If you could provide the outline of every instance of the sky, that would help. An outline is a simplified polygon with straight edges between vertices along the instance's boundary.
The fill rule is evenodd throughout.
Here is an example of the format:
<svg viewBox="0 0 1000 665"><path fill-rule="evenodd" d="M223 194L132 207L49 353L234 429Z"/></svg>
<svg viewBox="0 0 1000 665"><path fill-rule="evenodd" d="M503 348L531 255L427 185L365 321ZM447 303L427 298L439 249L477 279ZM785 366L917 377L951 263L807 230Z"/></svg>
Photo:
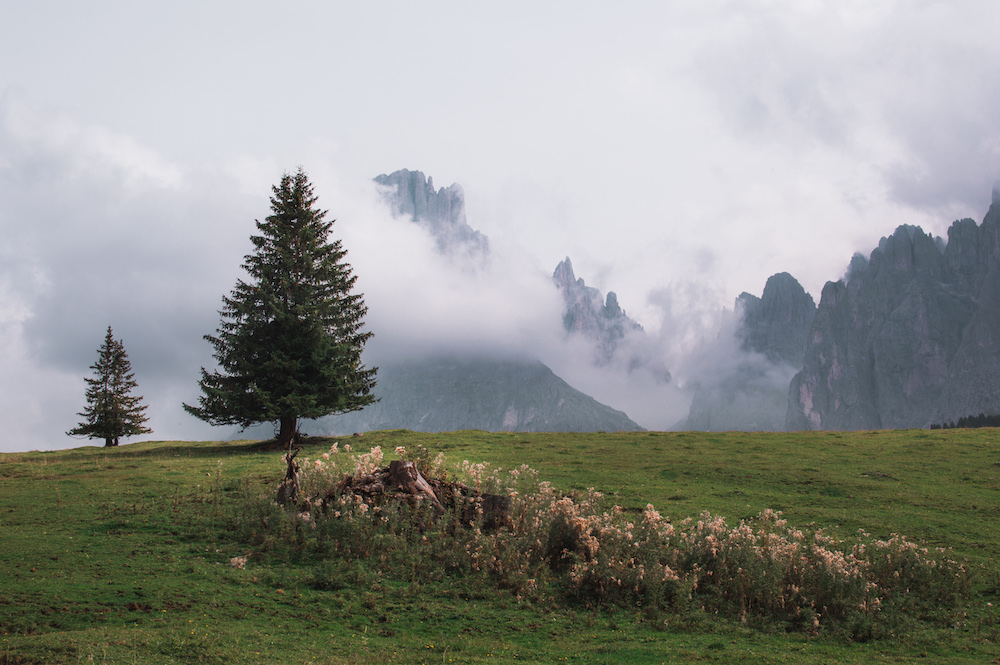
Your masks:
<svg viewBox="0 0 1000 665"><path fill-rule="evenodd" d="M215 332L222 295L235 285L256 219L267 216L270 186L300 166L307 171L366 293L374 353L446 343L499 344L537 351L571 382L592 388L601 382L559 357L548 277L566 255L589 285L617 292L621 306L657 340L679 391L696 371L689 362L742 291L760 294L769 275L790 271L818 301L824 282L841 278L854 251L866 254L903 222L943 236L955 218L983 220L1000 167L1000 5L989 1L907 2L776 0L670 2L347 3L343 2L6 2L0 27L0 373L0 416L5 424L0 451L67 448L90 443L65 436L83 408L84 381L108 325L123 340L149 411L153 439L220 437L179 407L198 398L198 368L214 363L203 335ZM370 178L402 168L424 171L438 186L463 185L469 224L488 236L499 258L488 270L473 272L442 266L418 228L387 216ZM635 406L656 427L684 410L676 394L670 404ZM594 395L629 413L628 394L648 393L644 385Z"/></svg>

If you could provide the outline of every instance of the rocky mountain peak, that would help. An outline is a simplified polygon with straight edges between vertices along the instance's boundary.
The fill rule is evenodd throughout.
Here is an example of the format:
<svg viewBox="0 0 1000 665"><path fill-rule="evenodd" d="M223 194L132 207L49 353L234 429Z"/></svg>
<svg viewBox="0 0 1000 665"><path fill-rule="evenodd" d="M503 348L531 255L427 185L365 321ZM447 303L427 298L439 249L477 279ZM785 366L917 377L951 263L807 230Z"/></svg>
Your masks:
<svg viewBox="0 0 1000 665"><path fill-rule="evenodd" d="M610 290L607 294L605 304L603 310L603 314L606 319L616 319L625 315L624 311L619 305L616 293Z"/></svg>
<svg viewBox="0 0 1000 665"><path fill-rule="evenodd" d="M562 290L566 290L577 281L570 258L566 257L563 261L558 264L553 275L553 279L557 287ZM581 284L582 287L582 279Z"/></svg>
<svg viewBox="0 0 1000 665"><path fill-rule="evenodd" d="M920 227L909 225L900 225L892 235L881 239L877 248L871 254L867 271L873 275L877 281L883 283L894 282L900 278L905 279L912 274L921 274L938 279L943 278L946 269L942 242L927 234Z"/></svg>
<svg viewBox="0 0 1000 665"><path fill-rule="evenodd" d="M791 274L785 272L772 275L767 281L761 297L757 297L745 292L737 298L737 308L742 311L742 324L737 333L743 349L762 354L772 361L800 366L805 350L807 333L815 315L816 307L814 300Z"/></svg>
<svg viewBox="0 0 1000 665"><path fill-rule="evenodd" d="M566 305L564 317L564 326L567 332L583 332L595 338L610 356L617 341L624 337L626 331L641 331L642 327L627 316L618 303L617 297L613 292L609 292L607 299L595 288L587 286L582 278L576 278L570 259L566 257L556 268L553 274L553 279L557 287L562 291Z"/></svg>
<svg viewBox="0 0 1000 665"><path fill-rule="evenodd" d="M466 220L464 190L457 183L435 191L433 179L420 172L403 169L387 175L383 174L374 178L374 182L383 187L383 196L395 216L407 217L428 229L436 239L439 249L445 253L465 252L485 255L489 253L488 239L469 225Z"/></svg>
<svg viewBox="0 0 1000 665"><path fill-rule="evenodd" d="M769 278L760 297L744 292L737 298L736 308L741 320L734 336L742 352L720 373L703 377L696 388L684 428L714 431L739 430L750 431L783 429L786 419L789 381L801 364L816 309L813 299L789 273L779 273Z"/></svg>
<svg viewBox="0 0 1000 665"><path fill-rule="evenodd" d="M981 226L969 219L957 220L949 229L947 243L914 226L903 225L881 240L866 262L853 259L847 282L828 283L823 292L800 373L791 381L787 424L790 429L864 429L920 427L969 415L1000 412L1000 349L993 340L1000 318L1000 205L993 203Z"/></svg>
<svg viewBox="0 0 1000 665"><path fill-rule="evenodd" d="M598 289L586 285L584 280L575 276L571 261L568 257L558 264L553 274L553 281L562 294L565 304L563 323L567 334L580 334L589 339L595 344L597 365L607 365L616 360L620 361L631 371L641 368L649 370L658 381L666 382L670 381L670 374L649 343L641 326L629 317L619 303L616 293L610 290L605 298Z"/></svg>

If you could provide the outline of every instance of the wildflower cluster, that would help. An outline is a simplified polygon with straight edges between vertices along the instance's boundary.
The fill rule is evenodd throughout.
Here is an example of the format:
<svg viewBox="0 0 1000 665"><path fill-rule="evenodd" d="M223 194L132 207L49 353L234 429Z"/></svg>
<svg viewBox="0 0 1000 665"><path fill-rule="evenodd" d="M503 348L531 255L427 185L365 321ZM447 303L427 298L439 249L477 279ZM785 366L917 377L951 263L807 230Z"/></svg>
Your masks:
<svg viewBox="0 0 1000 665"><path fill-rule="evenodd" d="M424 445L417 445L414 450L408 452L404 446L396 446L395 453L399 459L409 461L414 463L419 471L424 477L431 478L445 479L448 471L445 460L444 454L440 451L432 460L431 453Z"/></svg>
<svg viewBox="0 0 1000 665"><path fill-rule="evenodd" d="M341 448L339 442L335 442L329 450L316 459L305 458L300 461L299 484L301 493L308 497L318 496L327 488L336 484L350 469L341 458L341 453L350 454L352 448L348 445Z"/></svg>
<svg viewBox="0 0 1000 665"><path fill-rule="evenodd" d="M478 491L486 493L510 495L516 497L519 493L518 488L522 486L533 488L538 484L538 472L525 465L509 470L493 467L488 463L471 463L466 460L461 463L460 474L468 483Z"/></svg>
<svg viewBox="0 0 1000 665"><path fill-rule="evenodd" d="M424 580L455 574L478 576L522 599L572 598L585 604L641 606L654 616L696 612L720 614L742 622L776 623L812 634L830 628L855 639L866 639L889 629L883 627L914 608L951 607L970 592L970 571L941 550L928 550L896 534L882 541L862 532L849 541L839 541L820 530L801 530L788 525L779 512L768 510L735 525L707 512L674 524L649 503L644 510L628 511L607 502L594 488L570 496L557 491L527 466L507 471L465 461L453 472L465 482L442 482L429 474L446 475L442 455L432 461L425 450L416 453L434 488L435 501L375 501L369 487L378 479L360 477L373 472L383 458L381 448L355 455L335 444L328 454L301 464L302 501L291 510L278 510L288 527L269 526L301 550L328 557L377 559L380 570ZM395 454L405 460L408 451L400 447ZM266 534L256 535L257 542L267 542Z"/></svg>
<svg viewBox="0 0 1000 665"><path fill-rule="evenodd" d="M383 455L380 446L372 447L369 453L362 454L357 456L354 461L354 471L358 476L369 475L379 468L383 459Z"/></svg>

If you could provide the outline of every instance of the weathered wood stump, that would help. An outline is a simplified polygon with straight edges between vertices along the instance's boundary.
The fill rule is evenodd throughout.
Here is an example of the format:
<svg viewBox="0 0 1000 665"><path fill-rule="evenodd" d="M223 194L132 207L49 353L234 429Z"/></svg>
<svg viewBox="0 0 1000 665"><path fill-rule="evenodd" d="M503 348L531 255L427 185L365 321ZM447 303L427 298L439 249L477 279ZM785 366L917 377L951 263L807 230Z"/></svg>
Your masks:
<svg viewBox="0 0 1000 665"><path fill-rule="evenodd" d="M489 532L497 529L501 527L512 527L512 521L510 514L511 497L506 495L483 494L483 513L484 515L483 530Z"/></svg>
<svg viewBox="0 0 1000 665"><path fill-rule="evenodd" d="M431 486L423 477L413 462L395 460L390 463L388 470L388 481L392 486L416 497L422 496L428 498L440 508L440 502Z"/></svg>
<svg viewBox="0 0 1000 665"><path fill-rule="evenodd" d="M478 523L487 532L502 528L514 528L511 516L511 498L505 495L485 494L460 482L448 482L437 478L426 479L413 462L394 460L386 467L379 468L368 474L356 476L346 475L336 486L329 488L321 498L323 509L349 495L355 500L375 507L384 501L403 500L412 503L421 500L429 501L438 517L448 514L454 515L458 523L468 528ZM294 460L296 452L284 456L288 466L285 478L279 486L277 499L282 505L300 500L299 466ZM307 501L301 509L309 510Z"/></svg>

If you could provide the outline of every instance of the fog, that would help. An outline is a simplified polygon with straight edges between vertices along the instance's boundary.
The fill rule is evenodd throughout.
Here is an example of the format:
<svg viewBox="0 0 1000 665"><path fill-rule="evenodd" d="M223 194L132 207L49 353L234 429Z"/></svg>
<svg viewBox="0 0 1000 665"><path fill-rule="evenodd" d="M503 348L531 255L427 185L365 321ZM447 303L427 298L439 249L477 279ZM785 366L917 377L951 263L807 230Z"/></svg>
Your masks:
<svg viewBox="0 0 1000 665"><path fill-rule="evenodd" d="M358 275L357 288L365 294L370 329L375 333L364 358L370 364L452 355L497 358L535 358L541 360L570 385L624 412L648 428L669 428L685 415L690 396L675 385L664 384L649 368L629 369L627 357L615 357L609 363L598 365L595 341L580 335L569 335L561 325L566 306L552 279L552 273L532 262L530 251L508 239L491 240L491 249L487 257L444 254L426 228L404 217L393 217L374 189L362 182L350 211L336 227L350 253L348 258ZM666 333L657 337L638 333L622 343L619 356L641 346L653 358L665 360L678 341ZM469 219L470 226L476 228L476 219ZM674 320L670 329L680 331Z"/></svg>

